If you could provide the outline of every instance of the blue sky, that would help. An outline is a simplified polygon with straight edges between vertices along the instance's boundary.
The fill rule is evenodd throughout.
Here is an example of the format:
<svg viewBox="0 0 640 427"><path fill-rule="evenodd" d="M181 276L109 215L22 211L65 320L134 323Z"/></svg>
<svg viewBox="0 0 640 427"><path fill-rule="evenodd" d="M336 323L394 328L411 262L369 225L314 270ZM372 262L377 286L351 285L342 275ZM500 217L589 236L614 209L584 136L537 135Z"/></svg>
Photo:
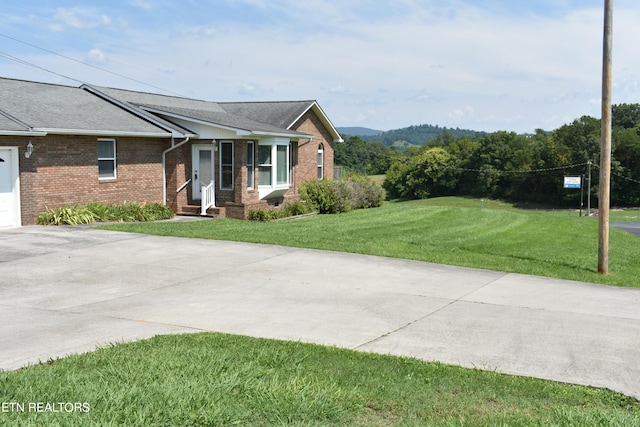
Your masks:
<svg viewBox="0 0 640 427"><path fill-rule="evenodd" d="M362 126L385 130L423 124L491 131L533 132L537 128L552 130L583 115L600 116L603 17L604 0L183 0L113 0L109 2L4 0L0 16L0 76L73 85L79 84L62 76L93 84L154 92L163 89L173 94L215 101L317 100L336 126ZM614 4L613 103L640 103L640 25L640 1L616 0Z"/></svg>

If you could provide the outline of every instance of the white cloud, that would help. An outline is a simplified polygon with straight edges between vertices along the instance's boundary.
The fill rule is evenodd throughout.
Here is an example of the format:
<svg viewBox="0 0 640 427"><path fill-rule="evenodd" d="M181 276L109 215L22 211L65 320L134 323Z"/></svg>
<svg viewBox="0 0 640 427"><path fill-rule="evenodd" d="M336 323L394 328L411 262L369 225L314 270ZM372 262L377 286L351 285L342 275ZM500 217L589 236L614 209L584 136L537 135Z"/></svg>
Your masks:
<svg viewBox="0 0 640 427"><path fill-rule="evenodd" d="M339 84L329 88L328 92L332 94L344 94L348 93L348 91L345 87L340 84Z"/></svg>
<svg viewBox="0 0 640 427"><path fill-rule="evenodd" d="M473 116L474 112L474 111L473 107L469 106L465 106L465 107L454 109L452 113L449 114L449 117L455 120L460 120L465 118L469 116Z"/></svg>
<svg viewBox="0 0 640 427"><path fill-rule="evenodd" d="M106 55L101 50L97 48L94 48L89 51L89 58L94 62L101 63L105 63L106 61Z"/></svg>
<svg viewBox="0 0 640 427"><path fill-rule="evenodd" d="M217 31L217 29L213 26L207 25L203 25L205 26L197 26L188 30L188 33L192 34L196 36L206 38L210 38L216 35Z"/></svg>
<svg viewBox="0 0 640 427"><path fill-rule="evenodd" d="M62 31L67 28L80 29L84 30L94 28L99 26L108 25L111 23L111 18L107 15L101 13L95 9L91 8L83 8L79 7L70 9L64 8L57 8L54 18L57 22L49 26L50 29L54 31Z"/></svg>
<svg viewBox="0 0 640 427"><path fill-rule="evenodd" d="M144 0L131 0L130 3L133 6L148 11L153 9L155 4L150 1Z"/></svg>
<svg viewBox="0 0 640 427"><path fill-rule="evenodd" d="M189 3L195 8L187 13L175 2L163 2L172 8L158 7L147 0L131 0L137 11L129 13L93 7L59 8L52 29L93 29L112 22L128 22L102 40L100 31L91 32L91 44L100 48L93 60L118 62L118 72L178 92L214 100L317 99L337 126L356 124L383 129L426 123L491 131L501 129L529 132L538 127L550 130L585 114L598 116L601 80L602 6L600 2L554 4L553 10L542 13L542 5L524 6L497 0L488 3L502 7L475 6L464 0L342 0L321 0L268 2L264 0L222 1L213 4ZM614 24L614 102L640 102L640 62L635 41L640 39L640 4L627 0L618 0ZM132 83L91 72L96 84L141 88ZM154 6L154 17L166 10L166 21L150 22L147 13L135 15Z"/></svg>

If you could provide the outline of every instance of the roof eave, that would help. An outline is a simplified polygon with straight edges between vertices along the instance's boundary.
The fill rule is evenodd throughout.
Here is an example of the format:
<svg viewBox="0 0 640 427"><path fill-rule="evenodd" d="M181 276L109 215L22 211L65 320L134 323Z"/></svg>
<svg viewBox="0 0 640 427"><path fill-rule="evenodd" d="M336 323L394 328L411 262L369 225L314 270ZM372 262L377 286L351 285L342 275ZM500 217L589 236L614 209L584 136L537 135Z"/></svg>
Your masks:
<svg viewBox="0 0 640 427"><path fill-rule="evenodd" d="M44 131L36 131L32 130L28 131L16 131L4 130L0 130L0 135L5 136L26 136L39 137L46 136L48 132Z"/></svg>
<svg viewBox="0 0 640 427"><path fill-rule="evenodd" d="M33 131L43 134L38 136L44 136L48 134L67 135L93 136L130 137L164 138L170 138L174 136L168 132L139 132L125 131L103 130L72 129L44 128L38 128Z"/></svg>
<svg viewBox="0 0 640 427"><path fill-rule="evenodd" d="M310 110L313 109L316 114L325 127L329 132L333 138L333 142L344 142L340 134L329 119L317 102L318 101L312 101L310 105L297 117L293 121L286 129L291 129L292 126Z"/></svg>
<svg viewBox="0 0 640 427"><path fill-rule="evenodd" d="M259 137L259 136L272 137L282 137L294 139L313 139L317 136L311 134L297 133L298 134L285 133L271 132L257 131L255 132L251 132L251 135Z"/></svg>

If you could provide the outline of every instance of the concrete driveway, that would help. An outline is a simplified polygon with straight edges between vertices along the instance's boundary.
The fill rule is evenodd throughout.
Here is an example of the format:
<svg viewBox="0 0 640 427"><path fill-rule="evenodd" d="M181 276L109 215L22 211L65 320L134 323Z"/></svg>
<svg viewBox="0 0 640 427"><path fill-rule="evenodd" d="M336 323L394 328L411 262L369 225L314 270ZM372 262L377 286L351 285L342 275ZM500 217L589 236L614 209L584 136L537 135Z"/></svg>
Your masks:
<svg viewBox="0 0 640 427"><path fill-rule="evenodd" d="M635 235L640 236L640 222L612 222L614 223L610 223L610 226L619 228Z"/></svg>
<svg viewBox="0 0 640 427"><path fill-rule="evenodd" d="M403 355L489 370L607 388L640 398L640 289L616 288L529 276L367 256L264 245L150 236L103 231L79 227L34 227L0 230L0 369L8 370L77 352L90 351L101 345L149 337L159 334L212 331L326 344L365 351Z"/></svg>

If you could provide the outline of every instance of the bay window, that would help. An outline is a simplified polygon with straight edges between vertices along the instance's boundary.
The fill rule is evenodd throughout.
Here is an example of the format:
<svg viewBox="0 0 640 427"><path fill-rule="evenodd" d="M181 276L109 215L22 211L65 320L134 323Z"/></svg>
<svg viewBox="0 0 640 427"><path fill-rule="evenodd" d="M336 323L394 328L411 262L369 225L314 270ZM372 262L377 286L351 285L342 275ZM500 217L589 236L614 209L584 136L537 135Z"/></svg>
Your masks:
<svg viewBox="0 0 640 427"><path fill-rule="evenodd" d="M265 138L259 142L258 149L258 179L260 198L271 198L280 197L285 194L289 187L291 180L291 173L292 169L291 160L291 145L289 140L284 138Z"/></svg>

